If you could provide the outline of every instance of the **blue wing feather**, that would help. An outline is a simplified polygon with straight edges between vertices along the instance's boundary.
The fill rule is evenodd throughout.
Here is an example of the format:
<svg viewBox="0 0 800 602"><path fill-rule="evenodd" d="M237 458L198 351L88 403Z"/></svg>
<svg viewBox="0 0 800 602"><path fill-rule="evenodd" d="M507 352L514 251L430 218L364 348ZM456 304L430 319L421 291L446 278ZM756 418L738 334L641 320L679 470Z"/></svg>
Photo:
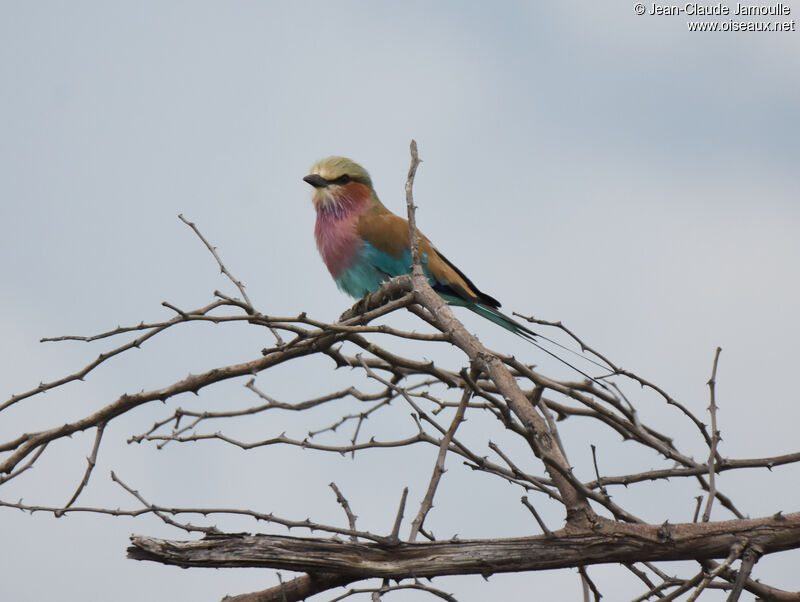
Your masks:
<svg viewBox="0 0 800 602"><path fill-rule="evenodd" d="M409 273L412 262L410 252L406 250L397 259L375 248L371 243L364 241L353 263L336 281L337 286L344 292L358 299L378 290L384 282L393 277ZM524 326L491 306L466 300L450 287L447 282L438 282L427 269L427 257L423 256L422 265L431 285L449 305L462 306L514 333L527 338L534 336L534 333Z"/></svg>

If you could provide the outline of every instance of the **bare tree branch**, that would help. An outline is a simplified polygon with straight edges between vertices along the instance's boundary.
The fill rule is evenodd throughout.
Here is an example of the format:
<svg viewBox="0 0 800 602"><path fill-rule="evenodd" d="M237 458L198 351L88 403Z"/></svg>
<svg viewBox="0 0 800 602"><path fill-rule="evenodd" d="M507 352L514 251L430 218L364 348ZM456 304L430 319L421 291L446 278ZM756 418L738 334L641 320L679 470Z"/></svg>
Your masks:
<svg viewBox="0 0 800 602"><path fill-rule="evenodd" d="M346 585L354 580L347 576L332 574L307 574L263 591L232 596L226 596L222 602L290 602L304 600L312 595L338 587Z"/></svg>
<svg viewBox="0 0 800 602"><path fill-rule="evenodd" d="M73 505L88 483L93 470L96 464L97 457L101 441L105 428L105 423L100 423L97 427L95 441L90 455L87 459L87 467L82 480L75 492L65 505L64 509L68 508ZM63 514L63 510L55 513L58 518Z"/></svg>
<svg viewBox="0 0 800 602"><path fill-rule="evenodd" d="M707 523L710 519L711 509L716 491L716 473L715 475L717 452L717 448L719 441L719 432L717 428L716 416L717 408L715 398L715 393L716 375L719 357L722 348L717 347L714 358L711 377L707 383L710 394L710 401L709 410L711 422L711 428L712 434L708 464L709 484L707 502L703 514L702 521Z"/></svg>
<svg viewBox="0 0 800 602"><path fill-rule="evenodd" d="M445 471L445 458L451 442L459 425L463 420L467 404L472 394L471 388L465 388L460 402L450 426L441 442L437 458L427 491L420 506L419 512L412 522L411 529L409 536L409 541L414 542L417 535L424 521L427 514L433 506L433 500L435 492L441 478ZM476 375L474 371L469 378L474 379Z"/></svg>
<svg viewBox="0 0 800 602"><path fill-rule="evenodd" d="M356 530L356 517L353 513L347 500L343 495L335 483L333 481L329 485L333 490L336 496L337 501L342 507L347 517L350 528L353 532L350 536L350 540L355 542L359 541L357 537L354 533Z"/></svg>
<svg viewBox="0 0 800 602"><path fill-rule="evenodd" d="M252 308L252 304L246 293L244 285L229 272L218 255L215 247L210 244L198 229L194 223L189 221L181 214L177 215L181 221L190 227L200 239L211 253L217 262L221 273L228 277L237 288L241 294L244 301L248 307Z"/></svg>
<svg viewBox="0 0 800 602"><path fill-rule="evenodd" d="M405 188L406 194L406 200L409 229L409 243L411 248L412 266L412 274L418 275L422 276L421 260L418 247L418 235L415 217L416 208L413 198L413 185L417 169L421 161L419 159L416 141L412 139L410 145L411 163L409 169Z"/></svg>
<svg viewBox="0 0 800 602"><path fill-rule="evenodd" d="M139 560L147 560L184 567L254 567L336 573L362 578L377 577L396 579L461 574L484 574L561 568L602 563L716 558L727 556L734 545L744 540L755 542L767 553L793 548L800 543L800 512L777 519L773 517L719 522L674 524L666 529L652 525L630 525L601 520L602 527L595 532L570 533L564 529L549 536L511 539L467 540L448 542L397 543L387 548L379 544L342 542L325 539L305 539L266 535L217 535L197 541L171 541L142 536L132 536L128 557Z"/></svg>
<svg viewBox="0 0 800 602"><path fill-rule="evenodd" d="M744 588L749 580L750 575L758 559L762 553L760 549L751 545L747 545L742 555L742 561L727 602L737 602Z"/></svg>

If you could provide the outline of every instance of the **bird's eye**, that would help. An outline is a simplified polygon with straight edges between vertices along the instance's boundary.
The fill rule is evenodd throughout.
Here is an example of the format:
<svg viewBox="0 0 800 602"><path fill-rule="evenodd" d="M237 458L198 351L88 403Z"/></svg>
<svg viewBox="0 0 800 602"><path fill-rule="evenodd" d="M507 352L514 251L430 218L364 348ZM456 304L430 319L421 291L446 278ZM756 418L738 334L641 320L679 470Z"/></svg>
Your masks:
<svg viewBox="0 0 800 602"><path fill-rule="evenodd" d="M333 180L333 183L339 185L343 185L348 183L353 180L350 176L345 174Z"/></svg>

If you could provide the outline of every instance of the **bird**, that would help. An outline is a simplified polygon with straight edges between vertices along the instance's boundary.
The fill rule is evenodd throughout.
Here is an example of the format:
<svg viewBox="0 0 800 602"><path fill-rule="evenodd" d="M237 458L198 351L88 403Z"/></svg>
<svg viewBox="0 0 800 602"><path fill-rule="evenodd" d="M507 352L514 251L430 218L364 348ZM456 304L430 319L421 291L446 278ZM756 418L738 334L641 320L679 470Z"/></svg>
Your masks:
<svg viewBox="0 0 800 602"><path fill-rule="evenodd" d="M315 163L303 180L313 187L312 201L316 212L315 237L318 250L327 268L339 289L358 300L377 291L383 283L394 277L410 273L412 264L409 224L407 220L391 212L379 199L367 170L351 159L339 156L330 156ZM533 331L500 311L501 304L497 299L483 292L457 267L441 253L427 237L417 230L421 266L431 286L449 305L465 307L484 318L532 342L539 336Z"/></svg>

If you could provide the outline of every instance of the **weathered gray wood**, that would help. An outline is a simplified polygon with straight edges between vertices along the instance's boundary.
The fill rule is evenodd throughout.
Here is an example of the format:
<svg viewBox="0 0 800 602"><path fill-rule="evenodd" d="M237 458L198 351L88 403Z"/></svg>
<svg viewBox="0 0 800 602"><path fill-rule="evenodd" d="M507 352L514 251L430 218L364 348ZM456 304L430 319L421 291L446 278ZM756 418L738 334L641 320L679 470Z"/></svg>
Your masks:
<svg viewBox="0 0 800 602"><path fill-rule="evenodd" d="M172 541L137 535L132 536L127 557L186 567L255 567L281 569L313 573L328 573L363 578L369 577L400 578L463 574L484 574L551 569L605 563L725 558L735 543L748 543L767 553L800 547L800 512L764 518L718 522L654 525L632 524L602 520L592 532L569 533L561 530L551 536L488 540L467 540L447 542L398 543L394 546L333 540L266 535L221 535L194 541Z"/></svg>
<svg viewBox="0 0 800 602"><path fill-rule="evenodd" d="M225 597L222 602L285 602L303 600L313 595L327 590L346 585L354 579L347 576L322 574L303 575L265 590Z"/></svg>

